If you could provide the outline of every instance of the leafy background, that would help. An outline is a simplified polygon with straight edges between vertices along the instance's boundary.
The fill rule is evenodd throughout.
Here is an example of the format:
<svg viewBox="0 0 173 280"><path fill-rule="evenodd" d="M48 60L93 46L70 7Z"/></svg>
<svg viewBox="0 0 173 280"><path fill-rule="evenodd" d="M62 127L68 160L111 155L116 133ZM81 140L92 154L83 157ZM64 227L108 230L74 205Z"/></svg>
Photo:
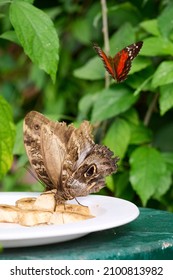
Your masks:
<svg viewBox="0 0 173 280"><path fill-rule="evenodd" d="M144 44L139 56L134 60L132 68L127 80L120 84L110 80L109 86L105 87L105 71L102 63L92 48L92 43L96 42L104 49L104 44L102 20L102 1L77 1L71 0L37 1L27 0L5 1L0 0L0 119L0 191L42 191L43 187L31 177L24 167L27 163L27 158L24 150L22 134L22 126L23 118L29 110L37 110L55 120L64 120L68 123L74 122L79 123L86 118L93 123L96 142L105 144L121 158L119 165L118 173L107 178L106 187L100 192L105 195L110 195L130 200L138 205L173 211L173 186L172 182L173 164L173 25L172 17L173 11L173 2L168 0L118 1L107 1L107 13L110 49L110 54L113 55L126 46L137 41L142 40Z"/></svg>

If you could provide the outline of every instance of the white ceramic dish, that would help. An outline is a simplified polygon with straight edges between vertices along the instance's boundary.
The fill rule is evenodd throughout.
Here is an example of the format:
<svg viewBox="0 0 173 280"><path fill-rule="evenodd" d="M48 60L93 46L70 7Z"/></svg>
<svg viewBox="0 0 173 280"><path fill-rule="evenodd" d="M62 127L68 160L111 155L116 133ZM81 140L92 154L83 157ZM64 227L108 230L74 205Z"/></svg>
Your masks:
<svg viewBox="0 0 173 280"><path fill-rule="evenodd" d="M91 212L95 217L95 218L90 219L68 224L60 225L46 225L30 227L26 227L15 224L0 223L0 244L5 248L19 247L32 246L55 243L60 242L66 241L78 238L90 233L111 228L120 226L128 223L136 219L139 214L138 208L132 203L128 201L121 199L106 196L96 195L89 195L89 196L77 198L81 204L89 207ZM0 204L9 204L14 205L16 200L25 197L35 197L39 195L39 193L13 192L9 192L3 193L3 191L0 195ZM76 200L71 200L70 203L76 204Z"/></svg>

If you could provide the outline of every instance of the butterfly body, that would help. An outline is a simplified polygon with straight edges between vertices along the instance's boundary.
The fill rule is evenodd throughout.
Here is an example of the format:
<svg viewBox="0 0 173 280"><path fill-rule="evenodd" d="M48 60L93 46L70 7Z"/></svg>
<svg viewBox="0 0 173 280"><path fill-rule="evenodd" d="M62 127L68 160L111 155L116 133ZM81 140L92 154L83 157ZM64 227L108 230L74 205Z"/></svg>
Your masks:
<svg viewBox="0 0 173 280"><path fill-rule="evenodd" d="M95 144L93 139L91 126L88 121L83 121L79 128L76 128L72 125L67 126L65 122L55 122L50 120L38 112L32 111L25 116L24 127L24 142L27 154L31 165L40 181L46 185L46 190L57 189L55 196L58 203L61 203L67 200L72 199L78 196L84 196L90 193L99 191L105 184L105 176L109 175L116 172L118 158L113 156L113 154L106 146Z"/></svg>
<svg viewBox="0 0 173 280"><path fill-rule="evenodd" d="M117 80L117 82L121 82L125 80L126 79L131 67L132 61L138 54L143 44L142 40L138 42L130 45L126 47L117 53L114 57L108 56L107 56L97 44L94 44L93 47L97 53L101 58L107 71L111 75L113 79Z"/></svg>

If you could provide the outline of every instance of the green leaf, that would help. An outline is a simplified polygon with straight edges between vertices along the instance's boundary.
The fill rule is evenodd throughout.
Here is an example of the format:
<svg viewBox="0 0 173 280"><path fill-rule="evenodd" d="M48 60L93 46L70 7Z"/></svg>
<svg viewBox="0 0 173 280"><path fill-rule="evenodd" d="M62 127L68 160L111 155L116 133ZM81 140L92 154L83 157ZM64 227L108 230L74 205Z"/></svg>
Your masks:
<svg viewBox="0 0 173 280"><path fill-rule="evenodd" d="M147 32L153 35L158 36L159 36L159 32L158 28L157 21L156 19L151 19L153 20L148 20L144 21L141 23L140 24L141 27Z"/></svg>
<svg viewBox="0 0 173 280"><path fill-rule="evenodd" d="M106 134L103 141L104 145L108 146L114 153L116 155L120 157L121 160L124 156L126 152L127 148L129 144L130 138L130 128L128 122L120 118L117 118L110 127Z"/></svg>
<svg viewBox="0 0 173 280"><path fill-rule="evenodd" d="M116 85L116 87L113 87L108 89L104 89L100 94L97 100L95 101L92 113L92 117L91 118L92 122L102 121L114 116L116 116L121 113L124 112L130 108L137 100L137 99L132 93L130 89L122 85Z"/></svg>
<svg viewBox="0 0 173 280"><path fill-rule="evenodd" d="M88 113L97 99L99 95L99 93L95 94L88 94L84 96L84 97L80 99L79 104L79 110L82 115L86 117Z"/></svg>
<svg viewBox="0 0 173 280"><path fill-rule="evenodd" d="M139 57L135 58L132 64L131 70L130 71L128 75L130 75L134 73L138 72L146 68L150 65L151 65L151 60L143 57L137 56Z"/></svg>
<svg viewBox="0 0 173 280"><path fill-rule="evenodd" d="M160 94L159 103L161 115L164 115L169 109L173 108L173 84L170 84L162 86L160 88Z"/></svg>
<svg viewBox="0 0 173 280"><path fill-rule="evenodd" d="M49 17L42 11L37 8L26 2L17 1L13 1L10 7L10 20L15 30L17 36L20 43L23 47L25 52L30 58L33 62L50 75L54 83L55 82L57 67L59 58L58 54L59 48L59 43L57 34L53 23Z"/></svg>
<svg viewBox="0 0 173 280"><path fill-rule="evenodd" d="M159 196L164 194L169 188L171 181L170 173L168 171L167 166L162 157L161 153L152 147L144 146L145 147L140 147L135 150L131 155L130 160L131 169L130 174L130 181L134 190L135 190L141 199L144 206L145 206L148 200L154 195L159 194Z"/></svg>
<svg viewBox="0 0 173 280"><path fill-rule="evenodd" d="M130 144L142 144L151 142L152 138L152 133L149 128L148 128L141 123L137 125L131 124L129 124L130 126L131 133Z"/></svg>
<svg viewBox="0 0 173 280"><path fill-rule="evenodd" d="M0 179L4 178L3 177L7 172L10 168L13 160L12 151L14 143L15 133L15 129L14 124L12 118L12 114L11 109L9 105L1 95L0 98Z"/></svg>
<svg viewBox="0 0 173 280"><path fill-rule="evenodd" d="M169 36L171 32L172 30L173 32L173 22L172 18L173 12L173 5L172 3L166 7L162 12L160 16L158 18L158 26L160 30L163 37L169 37Z"/></svg>
<svg viewBox="0 0 173 280"><path fill-rule="evenodd" d="M117 32L112 35L110 39L110 55L114 56L116 53L128 45L132 44L135 40L135 31L131 24L129 23L125 23L119 28Z"/></svg>
<svg viewBox="0 0 173 280"><path fill-rule="evenodd" d="M141 55L150 56L168 55L173 55L173 43L167 40L162 37L150 37L148 38L143 40L143 46L140 52Z"/></svg>
<svg viewBox="0 0 173 280"><path fill-rule="evenodd" d="M90 59L85 65L75 70L74 71L73 73L75 77L82 79L90 80L94 80L103 79L105 75L105 69L101 60L99 57L95 57L91 59Z"/></svg>
<svg viewBox="0 0 173 280"><path fill-rule="evenodd" d="M152 86L155 88L159 86L160 86L172 83L173 81L173 62L171 61L163 61L158 67L154 74L152 82Z"/></svg>
<svg viewBox="0 0 173 280"><path fill-rule="evenodd" d="M8 40L13 42L17 44L20 44L18 39L14 31L8 31L4 32L4 33L0 35L0 38Z"/></svg>

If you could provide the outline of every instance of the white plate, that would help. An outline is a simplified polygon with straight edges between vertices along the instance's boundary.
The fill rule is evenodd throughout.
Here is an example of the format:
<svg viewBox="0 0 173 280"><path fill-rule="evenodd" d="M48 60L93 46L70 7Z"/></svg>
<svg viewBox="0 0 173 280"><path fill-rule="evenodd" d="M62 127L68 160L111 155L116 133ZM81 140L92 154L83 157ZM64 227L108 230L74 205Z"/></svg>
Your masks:
<svg viewBox="0 0 173 280"><path fill-rule="evenodd" d="M130 222L135 219L139 215L139 211L137 207L132 203L128 201L121 199L106 196L96 195L89 195L89 196L77 198L81 204L89 207L91 212L95 217L91 219L81 221L69 224L59 225L46 225L30 227L26 227L15 224L0 223L0 244L5 248L32 246L61 242L78 238L92 232L108 229L120 226ZM35 197L39 195L39 193L13 192L2 192L0 195L0 204L10 204L14 205L15 201L23 197ZM76 200L71 200L70 203L76 204Z"/></svg>

